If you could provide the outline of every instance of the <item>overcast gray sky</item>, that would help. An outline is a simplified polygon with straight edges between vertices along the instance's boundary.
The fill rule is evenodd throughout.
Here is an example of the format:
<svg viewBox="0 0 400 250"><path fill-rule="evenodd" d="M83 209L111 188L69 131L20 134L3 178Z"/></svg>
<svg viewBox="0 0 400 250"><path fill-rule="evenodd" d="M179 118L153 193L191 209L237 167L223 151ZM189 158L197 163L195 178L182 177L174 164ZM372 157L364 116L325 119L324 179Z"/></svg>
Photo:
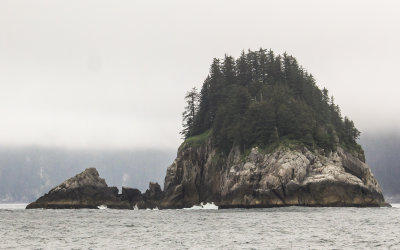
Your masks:
<svg viewBox="0 0 400 250"><path fill-rule="evenodd" d="M296 57L301 65L314 75L320 87L327 87L341 108L343 114L349 116L362 132L400 129L399 69L400 47L400 1L319 1L234 1L230 0L216 1L161 0L157 1L38 1L1 0L0 8L0 145L42 145L46 146L131 148L152 147L176 147L180 144L181 114L183 110L185 92L193 86L200 87L207 74L213 57L223 57L225 53L238 56L242 49L270 48L279 53L286 51Z"/></svg>

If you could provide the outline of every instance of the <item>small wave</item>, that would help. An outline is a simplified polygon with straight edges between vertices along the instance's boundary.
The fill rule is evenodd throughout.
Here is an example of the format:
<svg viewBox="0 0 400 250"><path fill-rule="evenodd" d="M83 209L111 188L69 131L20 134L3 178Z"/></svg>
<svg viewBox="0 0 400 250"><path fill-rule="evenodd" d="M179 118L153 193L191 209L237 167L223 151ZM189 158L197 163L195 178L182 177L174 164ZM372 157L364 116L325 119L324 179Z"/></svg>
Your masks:
<svg viewBox="0 0 400 250"><path fill-rule="evenodd" d="M107 209L107 206L105 205L101 205L97 207L99 208L98 209L104 210L102 209Z"/></svg>
<svg viewBox="0 0 400 250"><path fill-rule="evenodd" d="M204 204L203 202L201 203L199 204L201 205L195 205L190 208L184 208L184 210L199 210L203 209L208 210L216 210L218 209L218 205L217 207L214 203L215 202L209 203Z"/></svg>
<svg viewBox="0 0 400 250"><path fill-rule="evenodd" d="M156 206L155 208L147 208L144 210L151 211L155 211L160 209ZM139 209L136 204L133 209L134 210L139 210Z"/></svg>

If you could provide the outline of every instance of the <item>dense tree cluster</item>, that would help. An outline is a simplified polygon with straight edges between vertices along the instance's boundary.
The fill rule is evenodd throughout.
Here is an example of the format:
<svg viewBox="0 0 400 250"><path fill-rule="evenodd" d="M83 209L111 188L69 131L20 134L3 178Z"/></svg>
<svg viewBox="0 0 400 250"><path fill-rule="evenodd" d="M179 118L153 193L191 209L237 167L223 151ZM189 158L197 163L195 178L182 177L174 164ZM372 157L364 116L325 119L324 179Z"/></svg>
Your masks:
<svg viewBox="0 0 400 250"><path fill-rule="evenodd" d="M187 106L183 115L184 130L181 132L186 139L210 131L214 144L224 152L228 152L234 145L238 145L244 150L256 145L262 147L275 143L285 139L297 141L307 146L322 148L333 152L338 145L354 151L363 151L356 141L360 133L354 126L353 122L346 117L342 118L339 107L334 103L333 97L330 98L326 89L322 90L318 88L312 75L302 68L294 57L286 54L276 56L273 51L261 50L243 52L238 59L226 55L223 60L214 59L211 65L209 74L205 80L199 94L194 87L186 96Z"/></svg>

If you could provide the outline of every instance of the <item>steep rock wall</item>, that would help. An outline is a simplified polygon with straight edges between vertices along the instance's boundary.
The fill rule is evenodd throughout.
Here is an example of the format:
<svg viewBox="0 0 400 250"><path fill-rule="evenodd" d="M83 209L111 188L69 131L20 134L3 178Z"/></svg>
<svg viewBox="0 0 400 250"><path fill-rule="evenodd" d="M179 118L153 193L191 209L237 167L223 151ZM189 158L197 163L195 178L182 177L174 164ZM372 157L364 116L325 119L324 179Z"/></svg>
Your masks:
<svg viewBox="0 0 400 250"><path fill-rule="evenodd" d="M363 162L341 148L327 156L317 152L312 152L304 147L293 149L280 147L270 153L265 153L254 147L249 154L245 155L237 148L233 148L227 157L219 154L209 140L202 145L197 147L186 145L179 149L177 157L173 164L167 169L164 186L165 197L160 204L160 208L175 208L190 207L201 202L213 202L222 208L237 207L266 207L296 205L311 206L381 206L386 204L383 197L381 189L368 166Z"/></svg>

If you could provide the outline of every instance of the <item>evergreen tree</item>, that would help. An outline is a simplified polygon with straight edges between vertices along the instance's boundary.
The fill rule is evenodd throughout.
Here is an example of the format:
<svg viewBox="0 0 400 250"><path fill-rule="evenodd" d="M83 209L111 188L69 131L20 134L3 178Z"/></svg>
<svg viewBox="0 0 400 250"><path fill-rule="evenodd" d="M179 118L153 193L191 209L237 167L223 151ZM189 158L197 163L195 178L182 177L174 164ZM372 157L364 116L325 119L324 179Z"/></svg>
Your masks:
<svg viewBox="0 0 400 250"><path fill-rule="evenodd" d="M354 122L352 121L347 117L345 117L344 122L344 132L346 137L349 141L350 143L354 143L358 139L360 135L360 131L357 130L354 125Z"/></svg>
<svg viewBox="0 0 400 250"><path fill-rule="evenodd" d="M233 58L233 57L225 55L225 57L222 68L222 72L225 84L236 84L236 79L235 62Z"/></svg>
<svg viewBox="0 0 400 250"><path fill-rule="evenodd" d="M187 103L187 105L185 108L184 112L182 113L183 119L183 129L181 132L185 139L193 135L193 131L195 126L195 117L197 113L198 107L198 101L199 99L196 87L193 87L190 91L186 93L185 99Z"/></svg>
<svg viewBox="0 0 400 250"><path fill-rule="evenodd" d="M209 93L208 92L209 111L209 117L211 124L214 120L217 112L218 107L224 102L224 86L225 88L223 76L221 68L221 64L219 59L214 58L212 64L210 68Z"/></svg>
<svg viewBox="0 0 400 250"><path fill-rule="evenodd" d="M238 60L236 62L237 82L239 82L237 83L243 86L248 86L251 80L250 69L247 59L247 56L243 50L242 53Z"/></svg>
<svg viewBox="0 0 400 250"><path fill-rule="evenodd" d="M208 75L204 82L202 88L200 92L199 97L198 111L195 116L195 121L193 130L192 134L200 134L204 131L208 129L212 126L212 123L210 111L210 99L209 95L210 89L210 85L211 79Z"/></svg>
<svg viewBox="0 0 400 250"><path fill-rule="evenodd" d="M283 56L275 55L272 50L266 51L261 48L257 51L242 52L237 60L227 54L222 62L218 59L213 59L208 76L204 82L199 95L195 88L188 92L185 98L187 105L183 114L183 128L182 135L186 138L203 133L211 129L212 142L223 152L228 153L234 145L239 145L243 151L255 145L264 146L282 141L286 138L297 141L310 148L316 147L329 151L334 151L338 145L354 151L358 157L363 158L363 152L360 146L356 142L360 134L351 120L346 117L343 120L339 106L334 103L333 97L329 98L329 93L327 89L319 89L313 76L301 67L295 58L285 53Z"/></svg>

